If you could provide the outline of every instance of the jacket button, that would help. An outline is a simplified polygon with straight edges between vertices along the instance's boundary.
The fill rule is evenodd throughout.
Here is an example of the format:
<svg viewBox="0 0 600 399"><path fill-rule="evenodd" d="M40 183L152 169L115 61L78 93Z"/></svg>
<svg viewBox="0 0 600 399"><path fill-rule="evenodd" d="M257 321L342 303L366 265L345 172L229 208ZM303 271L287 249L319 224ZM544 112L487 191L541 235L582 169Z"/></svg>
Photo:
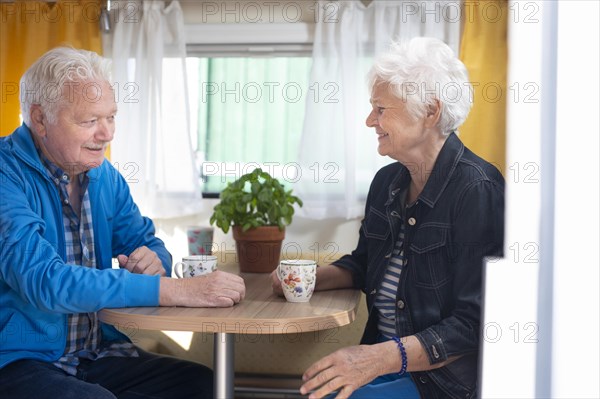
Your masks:
<svg viewBox="0 0 600 399"><path fill-rule="evenodd" d="M432 351L434 355L434 356L437 360L440 356L435 345L432 345Z"/></svg>
<svg viewBox="0 0 600 399"><path fill-rule="evenodd" d="M427 377L423 376L421 376L420 378L419 376L419 380L422 384L426 384L428 381Z"/></svg>
<svg viewBox="0 0 600 399"><path fill-rule="evenodd" d="M403 309L405 308L405 304L403 300L399 300L397 303L397 307L402 310Z"/></svg>
<svg viewBox="0 0 600 399"><path fill-rule="evenodd" d="M412 217L408 219L408 224L412 226L414 226L416 223L416 219Z"/></svg>

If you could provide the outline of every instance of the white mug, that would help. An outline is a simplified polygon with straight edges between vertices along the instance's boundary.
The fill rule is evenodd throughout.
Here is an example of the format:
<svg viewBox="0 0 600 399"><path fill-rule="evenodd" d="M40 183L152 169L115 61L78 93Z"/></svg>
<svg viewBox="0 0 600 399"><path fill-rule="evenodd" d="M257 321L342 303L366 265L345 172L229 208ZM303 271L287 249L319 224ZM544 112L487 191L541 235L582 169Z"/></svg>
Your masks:
<svg viewBox="0 0 600 399"><path fill-rule="evenodd" d="M211 273L217 269L217 257L212 255L194 255L192 256L187 256L183 257L181 262L176 263L173 268L175 275L179 278L197 277Z"/></svg>
<svg viewBox="0 0 600 399"><path fill-rule="evenodd" d="M314 291L316 279L316 270L317 266L316 261L299 259L297 260L282 260L278 266L277 271L286 300L290 302L308 302Z"/></svg>

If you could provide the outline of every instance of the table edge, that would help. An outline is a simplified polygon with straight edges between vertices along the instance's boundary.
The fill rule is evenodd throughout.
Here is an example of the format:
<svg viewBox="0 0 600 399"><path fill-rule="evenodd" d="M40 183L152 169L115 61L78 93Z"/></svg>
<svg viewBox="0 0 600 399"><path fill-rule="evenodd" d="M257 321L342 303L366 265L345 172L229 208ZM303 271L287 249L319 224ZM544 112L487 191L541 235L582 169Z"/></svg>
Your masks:
<svg viewBox="0 0 600 399"><path fill-rule="evenodd" d="M355 320L360 303L361 294L358 289L355 293L355 304L353 308L326 315L315 315L307 317L283 318L246 318L234 319L226 317L195 317L191 316L183 318L173 316L137 314L122 312L122 310L131 308L108 308L100 310L98 314L100 321L128 331L133 329L175 331L188 331L206 333L229 333L266 334L286 334L308 332L340 327L350 324Z"/></svg>

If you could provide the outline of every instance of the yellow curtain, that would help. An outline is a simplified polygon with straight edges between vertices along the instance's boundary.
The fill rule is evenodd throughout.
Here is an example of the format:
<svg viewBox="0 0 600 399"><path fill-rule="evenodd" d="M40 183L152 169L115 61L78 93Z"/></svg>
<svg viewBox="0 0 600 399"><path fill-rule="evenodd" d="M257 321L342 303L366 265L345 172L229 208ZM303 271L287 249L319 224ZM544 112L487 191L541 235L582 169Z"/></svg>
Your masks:
<svg viewBox="0 0 600 399"><path fill-rule="evenodd" d="M0 4L1 12L0 35L1 39L0 54L0 76L2 99L0 114L0 135L7 135L20 125L19 80L27 68L38 58L47 51L57 46L64 45L91 50L101 54L102 49L99 25L99 17L101 9L101 0L94 0L60 1L53 3L41 1L18 1Z"/></svg>
<svg viewBox="0 0 600 399"><path fill-rule="evenodd" d="M464 27L460 51L460 57L466 66L469 72L470 79L474 86L474 103L468 118L460 129L460 136L465 145L481 157L494 164L503 174L505 169L507 79L507 47L508 5L506 0L485 0L477 2L465 1L464 6Z"/></svg>

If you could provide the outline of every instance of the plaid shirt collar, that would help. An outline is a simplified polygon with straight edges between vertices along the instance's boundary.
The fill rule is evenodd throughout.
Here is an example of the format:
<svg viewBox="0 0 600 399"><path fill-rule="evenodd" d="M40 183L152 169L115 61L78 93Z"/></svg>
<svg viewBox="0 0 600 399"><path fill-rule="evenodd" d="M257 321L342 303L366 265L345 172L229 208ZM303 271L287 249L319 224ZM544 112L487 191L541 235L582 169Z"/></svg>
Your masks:
<svg viewBox="0 0 600 399"><path fill-rule="evenodd" d="M38 152L40 159L46 170L49 176L57 187L61 187L66 189L66 185L70 183L70 179L68 174L63 171L60 167L48 159L38 146L36 143L36 148ZM79 182L82 188L82 192L85 192L89 179L86 172L77 175L79 176Z"/></svg>

